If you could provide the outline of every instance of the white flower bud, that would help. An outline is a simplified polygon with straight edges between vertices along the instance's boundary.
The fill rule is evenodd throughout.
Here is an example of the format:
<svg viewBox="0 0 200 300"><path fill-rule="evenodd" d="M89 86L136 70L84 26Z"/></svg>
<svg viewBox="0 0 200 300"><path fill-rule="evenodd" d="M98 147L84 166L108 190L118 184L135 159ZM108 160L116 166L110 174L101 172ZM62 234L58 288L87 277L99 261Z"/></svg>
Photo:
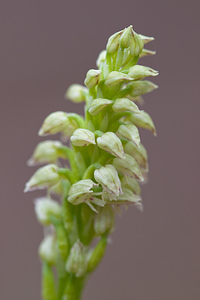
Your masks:
<svg viewBox="0 0 200 300"><path fill-rule="evenodd" d="M70 251L70 252L69 256L67 260L66 267L67 272L72 273L74 273L76 277L81 277L86 273L87 269L87 262L86 255L84 247L79 240L73 245L73 246Z"/></svg>
<svg viewBox="0 0 200 300"><path fill-rule="evenodd" d="M129 76L123 73L116 71L111 71L113 72L109 73L105 81L105 85L111 87L109 86L113 86L121 83L125 81L131 81L134 79Z"/></svg>
<svg viewBox="0 0 200 300"><path fill-rule="evenodd" d="M113 101L106 99L100 98L96 98L98 99L93 100L89 108L89 112L91 115L95 115L102 111L104 108L113 103Z"/></svg>
<svg viewBox="0 0 200 300"><path fill-rule="evenodd" d="M104 51L101 51L97 59L96 64L99 69L101 64L101 63L105 61L106 57L106 50L102 50Z"/></svg>
<svg viewBox="0 0 200 300"><path fill-rule="evenodd" d="M119 46L119 44L120 38L123 32L123 30L120 31L116 33L111 36L110 37L108 40L106 47L107 52L111 54L115 53L117 50Z"/></svg>
<svg viewBox="0 0 200 300"><path fill-rule="evenodd" d="M141 143L139 148L133 143L132 142L128 142L124 147L125 152L135 158L138 163L142 168L146 172L148 172L148 161L147 152L144 146Z"/></svg>
<svg viewBox="0 0 200 300"><path fill-rule="evenodd" d="M131 36L130 45L130 51L132 56L135 57L139 56L139 55L141 52L143 48L144 44L142 40L138 34L133 31Z"/></svg>
<svg viewBox="0 0 200 300"><path fill-rule="evenodd" d="M92 195L93 193L92 188L98 186L98 184L96 184L90 179L84 179L86 180L81 180L72 185L69 191L68 197L68 201L73 204L76 205L85 202L90 196L92 199Z"/></svg>
<svg viewBox="0 0 200 300"><path fill-rule="evenodd" d="M121 183L116 170L112 165L108 164L104 167L102 167L96 170L95 169L94 176L95 180L102 185L103 189L117 196L122 193L121 187Z"/></svg>
<svg viewBox="0 0 200 300"><path fill-rule="evenodd" d="M67 128L69 122L68 120L67 113L60 111L52 113L49 115L48 115L43 124L38 134L41 136L43 136L51 134L55 134L59 132L61 132Z"/></svg>
<svg viewBox="0 0 200 300"><path fill-rule="evenodd" d="M87 72L86 77L84 83L89 89L92 88L98 84L101 73L101 71L99 70L91 69Z"/></svg>
<svg viewBox="0 0 200 300"><path fill-rule="evenodd" d="M149 81L145 80L139 81L139 80L128 84L127 87L127 88L129 87L131 89L129 93L131 97L136 97L145 94L154 90L158 88L159 87L155 84Z"/></svg>
<svg viewBox="0 0 200 300"><path fill-rule="evenodd" d="M49 165L42 167L37 170L26 184L24 192L31 191L38 189L41 189L50 187L56 184L57 184L60 179L59 175L58 174L58 168L57 166L53 164L49 164Z"/></svg>
<svg viewBox="0 0 200 300"><path fill-rule="evenodd" d="M152 119L149 114L143 111L140 114L132 113L131 116L126 118L126 120L130 121L130 122L139 127L141 127L150 130L156 137L156 130L153 122Z"/></svg>
<svg viewBox="0 0 200 300"><path fill-rule="evenodd" d="M73 133L73 134L70 139L71 143L75 146L86 146L91 144L95 144L95 138L94 133L89 130L79 128L81 129L76 129Z"/></svg>
<svg viewBox="0 0 200 300"><path fill-rule="evenodd" d="M79 84L72 84L68 89L65 95L65 97L72 101L72 102L79 103L85 101L85 95L88 91L88 89L83 86Z"/></svg>
<svg viewBox="0 0 200 300"><path fill-rule="evenodd" d="M137 145L137 147L140 147L140 139L139 132L136 126L132 124L127 124L125 125L120 125L117 131L117 135L122 138L124 138L130 141L131 141Z"/></svg>
<svg viewBox="0 0 200 300"><path fill-rule="evenodd" d="M125 28L121 36L120 41L120 46L123 48L128 48L130 44L130 39L132 34L133 28L132 30L132 25L127 28Z"/></svg>
<svg viewBox="0 0 200 300"><path fill-rule="evenodd" d="M62 143L59 141L54 141L49 140L41 142L40 142L35 149L33 154L31 158L28 161L28 165L31 166L46 163L55 163L57 160L59 156L58 152L58 148L62 146Z"/></svg>
<svg viewBox="0 0 200 300"><path fill-rule="evenodd" d="M145 180L144 179L140 168L136 160L131 156L127 154L125 154L125 159L122 159L116 158L113 160L113 164L117 171L122 174L130 177L134 177L141 181Z"/></svg>
<svg viewBox="0 0 200 300"><path fill-rule="evenodd" d="M136 104L130 100L126 98L120 98L115 100L113 105L112 106L113 111L118 112L133 111L131 112L139 113L141 112Z"/></svg>
<svg viewBox="0 0 200 300"><path fill-rule="evenodd" d="M132 67L129 70L128 75L136 80L146 78L144 77L151 76L157 76L159 74L158 71L155 70L151 68L139 65L136 65Z"/></svg>
<svg viewBox="0 0 200 300"><path fill-rule="evenodd" d="M100 148L113 155L120 158L124 158L124 151L123 146L120 139L117 137L115 133L111 132L107 132L102 135L102 136L97 138L97 144L99 147Z"/></svg>
<svg viewBox="0 0 200 300"><path fill-rule="evenodd" d="M138 182L135 178L126 176L123 176L121 180L122 188L123 192L125 188L127 188L131 190L134 194L139 195L141 194L141 188Z"/></svg>
<svg viewBox="0 0 200 300"><path fill-rule="evenodd" d="M154 40L154 37L150 37L140 34L139 35L139 36L142 40L144 44L146 44Z"/></svg>
<svg viewBox="0 0 200 300"><path fill-rule="evenodd" d="M115 218L114 212L111 206L109 205L107 205L101 209L99 213L95 215L94 224L94 228L95 232L97 235L101 235L105 233L109 233L113 232L114 228L114 224Z"/></svg>
<svg viewBox="0 0 200 300"><path fill-rule="evenodd" d="M60 219L62 214L62 207L55 201L51 199L46 197L44 197L36 199L35 204L35 212L38 220L41 224L46 225L50 225L51 223L50 217L52 216L57 218Z"/></svg>
<svg viewBox="0 0 200 300"><path fill-rule="evenodd" d="M40 245L38 250L41 260L46 262L51 265L55 264L56 258L56 244L55 237L51 235L47 235L43 240Z"/></svg>

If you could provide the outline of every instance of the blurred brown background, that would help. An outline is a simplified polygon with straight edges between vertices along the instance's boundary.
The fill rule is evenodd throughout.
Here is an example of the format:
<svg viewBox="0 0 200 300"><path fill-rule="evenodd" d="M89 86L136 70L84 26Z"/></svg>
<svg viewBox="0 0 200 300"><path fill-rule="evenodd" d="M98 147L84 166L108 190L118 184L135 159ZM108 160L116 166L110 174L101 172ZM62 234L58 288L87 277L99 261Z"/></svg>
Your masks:
<svg viewBox="0 0 200 300"><path fill-rule="evenodd" d="M159 90L145 96L146 102L144 109L152 115L159 135L156 139L148 132L142 132L142 139L149 152L150 172L149 183L143 187L144 213L140 213L132 207L118 220L116 231L113 236L113 243L109 245L105 259L88 283L83 299L108 300L112 299L157 300L200 300L200 262L199 217L200 213L199 170L199 117L200 113L199 86L199 35L200 23L199 18L200 2L196 0L187 1L181 0L155 1L157 0L95 1L90 0L80 1L27 0L11 1L0 0L0 38L1 42L0 59L0 99L1 163L0 240L0 300L33 300L40 299L40 263L37 256L37 248L42 236L42 228L36 221L33 208L33 199L42 193L23 194L24 183L29 179L34 170L27 167L26 163L36 144L42 139L37 136L37 132L45 117L50 113L57 110L83 112L83 107L66 101L63 96L70 83L83 83L87 70L95 67L95 62L99 52L104 48L108 37L115 32L133 23L134 31L157 38L147 47L157 51L157 56L143 59L142 63L159 70L160 74L154 81L160 86Z"/></svg>

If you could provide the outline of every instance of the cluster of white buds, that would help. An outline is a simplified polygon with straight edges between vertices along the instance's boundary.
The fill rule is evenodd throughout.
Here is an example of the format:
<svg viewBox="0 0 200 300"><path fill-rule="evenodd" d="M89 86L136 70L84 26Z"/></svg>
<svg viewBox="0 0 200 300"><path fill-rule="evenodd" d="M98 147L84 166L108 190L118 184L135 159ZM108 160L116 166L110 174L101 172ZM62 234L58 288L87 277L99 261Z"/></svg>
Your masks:
<svg viewBox="0 0 200 300"><path fill-rule="evenodd" d="M144 182L148 171L148 163L147 152L141 141L139 129L144 128L150 130L156 135L155 126L149 114L137 107L142 101L141 95L155 90L158 86L145 78L151 76L157 76L158 72L148 67L137 64L138 60L143 56L156 54L155 52L144 49L144 45L154 38L138 34L130 26L110 36L105 49L101 52L97 60L97 69L88 70L84 81L85 87L79 84L74 84L66 91L66 98L76 103L85 102L85 117L80 116L74 113L58 111L48 115L39 131L40 136L52 135L60 133L62 142L50 140L39 143L28 163L29 165L48 164L37 170L26 185L25 191L31 191L37 189L47 189L47 197L41 198L35 202L35 210L39 222L46 227L51 226L51 233L46 236L39 249L40 258L46 266L44 274L44 300L48 300L48 278L52 278L52 266L57 267L58 290L53 292L61 299L79 299L84 280L88 273L92 272L97 266L104 254L107 242L108 235L114 231L116 206L133 204L142 211L140 182ZM53 194L58 194L61 198L59 203L51 198ZM91 244L95 238L99 239L96 246L91 250Z"/></svg>

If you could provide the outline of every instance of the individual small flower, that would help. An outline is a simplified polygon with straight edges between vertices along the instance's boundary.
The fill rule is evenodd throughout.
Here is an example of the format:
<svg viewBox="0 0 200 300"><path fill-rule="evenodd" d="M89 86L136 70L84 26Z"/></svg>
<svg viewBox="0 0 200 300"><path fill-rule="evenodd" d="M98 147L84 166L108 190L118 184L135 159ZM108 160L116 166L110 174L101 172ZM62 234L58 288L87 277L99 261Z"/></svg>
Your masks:
<svg viewBox="0 0 200 300"><path fill-rule="evenodd" d="M122 138L124 138L132 142L138 146L136 147L140 147L140 139L139 132L136 126L132 124L127 124L123 125L124 124L120 125L117 131L117 135Z"/></svg>
<svg viewBox="0 0 200 300"><path fill-rule="evenodd" d="M148 161L147 152L144 146L141 143L139 148L133 143L132 142L128 142L124 147L125 152L135 158L138 163L145 172L148 172Z"/></svg>
<svg viewBox="0 0 200 300"><path fill-rule="evenodd" d="M132 26L128 26L130 27L124 29L122 34L120 38L120 46L123 48L128 48L130 44L130 40L132 32L133 31Z"/></svg>
<svg viewBox="0 0 200 300"><path fill-rule="evenodd" d="M123 194L119 195L116 199L117 200L112 201L113 204L135 204L139 202L141 202L141 197L139 195L135 194L134 194L132 190L128 188L123 188Z"/></svg>
<svg viewBox="0 0 200 300"><path fill-rule="evenodd" d="M92 115L95 115L102 111L104 108L113 103L113 101L106 99L100 98L96 98L98 99L93 100L91 104L89 109L89 113Z"/></svg>
<svg viewBox="0 0 200 300"><path fill-rule="evenodd" d="M83 129L79 128L81 129L76 129L73 133L73 134L70 139L71 143L75 146L86 146L91 144L95 144L95 138L94 133L87 129Z"/></svg>
<svg viewBox="0 0 200 300"><path fill-rule="evenodd" d="M55 201L49 198L45 197L41 197L41 198L36 199L35 204L35 211L38 221L42 224L46 226L51 224L51 217L56 217L54 218L60 219L62 215L62 207Z"/></svg>
<svg viewBox="0 0 200 300"><path fill-rule="evenodd" d="M130 51L132 56L135 57L139 56L139 55L141 52L143 48L144 44L143 40L140 37L136 32L132 31L132 34L130 40Z"/></svg>
<svg viewBox="0 0 200 300"><path fill-rule="evenodd" d="M61 142L59 141L55 141L47 140L39 143L35 149L33 154L32 156L28 161L28 165L31 166L46 163L56 163L57 160L60 156L58 152L58 149L63 146Z"/></svg>
<svg viewBox="0 0 200 300"><path fill-rule="evenodd" d="M146 44L154 40L154 37L150 37L140 34L139 35L139 36L142 40L144 44Z"/></svg>
<svg viewBox="0 0 200 300"><path fill-rule="evenodd" d="M125 159L114 158L113 163L114 166L118 172L124 175L137 178L138 180L143 181L144 179L140 168L136 160L131 156L127 154L125 154Z"/></svg>
<svg viewBox="0 0 200 300"><path fill-rule="evenodd" d="M65 97L72 101L72 102L79 103L85 101L85 96L88 92L88 89L83 86L79 84L72 84L68 89L65 95Z"/></svg>
<svg viewBox="0 0 200 300"><path fill-rule="evenodd" d="M80 127L79 124L75 118L73 118L72 114L68 114L64 112L60 111L59 111L49 114L42 125L41 129L40 129L38 134L41 136L44 136L58 133L59 132L65 133L71 135L72 132L79 127ZM82 117L78 116L79 119Z"/></svg>
<svg viewBox="0 0 200 300"><path fill-rule="evenodd" d="M133 78L132 78L126 74L116 71L112 71L107 77L105 81L105 85L109 87L128 81L128 82L133 80Z"/></svg>
<svg viewBox="0 0 200 300"><path fill-rule="evenodd" d="M130 100L126 98L119 98L118 100L117 98L112 106L113 111L116 112L124 112L129 111L137 113L140 113L141 112L136 104Z"/></svg>
<svg viewBox="0 0 200 300"><path fill-rule="evenodd" d="M123 176L121 180L122 188L124 190L126 188L130 189L134 194L139 195L141 194L141 190L140 186L138 182L135 178L127 176Z"/></svg>
<svg viewBox="0 0 200 300"><path fill-rule="evenodd" d="M123 146L120 139L117 137L115 133L111 132L107 132L101 135L101 136L97 138L97 143L98 147L115 156L120 158L124 158L124 151Z"/></svg>
<svg viewBox="0 0 200 300"><path fill-rule="evenodd" d="M101 209L98 214L95 215L94 222L94 228L95 232L97 235L101 235L105 233L109 233L113 232L114 228L115 218L114 212L111 206L109 205L104 206L106 207L101 208Z"/></svg>
<svg viewBox="0 0 200 300"><path fill-rule="evenodd" d="M154 51L146 49L143 48L142 52L140 53L139 58L141 58L145 56L154 55L156 54L156 51Z"/></svg>
<svg viewBox="0 0 200 300"><path fill-rule="evenodd" d="M135 79L133 80L137 80L142 79L148 76L157 76L159 74L158 71L155 70L151 68L139 65L136 65L134 66L129 69L128 76L132 77L133 78Z"/></svg>
<svg viewBox="0 0 200 300"><path fill-rule="evenodd" d="M37 170L26 184L24 192L32 191L37 189L41 189L50 187L58 183L60 179L60 177L58 173L58 168L57 166L53 164L49 164L49 165L42 167Z"/></svg>
<svg viewBox="0 0 200 300"><path fill-rule="evenodd" d="M98 197L99 193L94 193L92 189L93 187L97 187L98 185L99 184L95 184L91 179L83 179L85 180L81 180L72 185L69 191L68 197L68 201L74 205L77 205L81 203L86 203L93 211L97 212L93 205L94 204L102 207L106 204L105 203L103 200L96 197L97 195Z"/></svg>
<svg viewBox="0 0 200 300"><path fill-rule="evenodd" d="M127 88L131 89L130 90L130 92L128 94L132 97L136 97L150 92L154 90L159 87L157 85L151 82L146 80L141 80L143 81L137 80L139 81L130 82L132 83L127 84Z"/></svg>
<svg viewBox="0 0 200 300"><path fill-rule="evenodd" d="M106 47L107 52L110 54L112 54L116 52L119 46L120 38L124 30L122 30L116 33L111 36L110 37L108 40Z"/></svg>
<svg viewBox="0 0 200 300"><path fill-rule="evenodd" d="M46 262L47 263L51 265L54 265L56 261L56 244L55 237L51 234L47 234L41 243L38 250L41 260Z"/></svg>
<svg viewBox="0 0 200 300"><path fill-rule="evenodd" d="M84 83L89 89L92 88L98 84L101 73L101 71L99 70L91 69L87 72L86 77Z"/></svg>
<svg viewBox="0 0 200 300"><path fill-rule="evenodd" d="M69 256L67 260L66 267L67 272L75 274L76 277L81 277L86 273L87 269L87 260L85 251L84 247L79 240L77 241L76 241L70 250Z"/></svg>
<svg viewBox="0 0 200 300"><path fill-rule="evenodd" d="M102 185L103 189L108 192L116 196L120 196L118 195L122 193L120 178L119 180L118 174L116 170L112 165L108 164L106 166L95 170L94 175L95 180Z"/></svg>
<svg viewBox="0 0 200 300"><path fill-rule="evenodd" d="M150 130L156 137L156 131L155 126L152 120L152 119L149 114L143 111L140 114L132 113L131 116L127 117L126 120L133 123L135 125L139 127L141 127Z"/></svg>

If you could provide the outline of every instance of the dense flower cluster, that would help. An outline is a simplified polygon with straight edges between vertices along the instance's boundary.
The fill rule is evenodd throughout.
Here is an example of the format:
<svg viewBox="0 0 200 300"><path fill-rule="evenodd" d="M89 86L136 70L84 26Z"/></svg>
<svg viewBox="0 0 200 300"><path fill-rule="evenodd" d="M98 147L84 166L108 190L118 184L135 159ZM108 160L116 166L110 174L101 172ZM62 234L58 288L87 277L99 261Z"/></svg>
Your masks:
<svg viewBox="0 0 200 300"><path fill-rule="evenodd" d="M43 225L49 228L39 249L39 253L43 264L43 300L56 299L79 299L84 281L89 273L95 269L104 254L108 236L114 229L115 206L133 204L138 208L142 209L139 183L145 180L148 169L147 152L141 142L138 127L145 128L157 134L150 115L137 107L142 101L141 95L152 91L158 87L144 78L148 76L157 76L158 72L150 68L137 64L138 59L146 55L151 55L155 52L144 49L144 45L154 39L135 33L131 26L116 33L109 38L106 49L101 52L97 60L97 70L89 69L84 82L86 87L76 84L70 86L66 93L66 97L72 101L78 103L85 101L85 116L60 111L50 114L45 120L39 132L40 136L52 135L61 132L61 141L49 140L39 143L28 163L32 165L47 164L37 170L26 185L25 191L47 188L47 196L39 199L35 203L35 209L38 220ZM91 243L95 238L99 238L96 247L90 248ZM56 266L57 276L57 284L52 270L52 266ZM60 195L61 202L52 199L54 194Z"/></svg>

